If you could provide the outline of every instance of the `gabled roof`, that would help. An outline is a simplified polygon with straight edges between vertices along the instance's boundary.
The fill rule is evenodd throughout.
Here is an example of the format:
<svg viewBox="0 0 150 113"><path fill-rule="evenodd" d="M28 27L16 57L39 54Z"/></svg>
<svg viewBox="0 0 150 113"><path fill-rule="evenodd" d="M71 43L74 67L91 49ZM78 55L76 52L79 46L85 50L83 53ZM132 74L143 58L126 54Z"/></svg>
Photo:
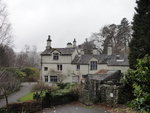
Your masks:
<svg viewBox="0 0 150 113"><path fill-rule="evenodd" d="M74 53L75 48L49 48L51 49L47 49L40 54L43 55L51 55L54 50L55 52L55 50L59 52L60 52L61 55L71 55L72 53L73 51Z"/></svg>
<svg viewBox="0 0 150 113"><path fill-rule="evenodd" d="M76 56L72 62L72 64L79 64L84 65L89 64L89 61L93 58L97 59L99 65L100 64L106 64L110 66L117 66L115 65L120 66L129 66L128 57L128 55L120 55L118 60L116 56L117 55L112 55L108 56L110 55L101 54L99 55L86 55Z"/></svg>

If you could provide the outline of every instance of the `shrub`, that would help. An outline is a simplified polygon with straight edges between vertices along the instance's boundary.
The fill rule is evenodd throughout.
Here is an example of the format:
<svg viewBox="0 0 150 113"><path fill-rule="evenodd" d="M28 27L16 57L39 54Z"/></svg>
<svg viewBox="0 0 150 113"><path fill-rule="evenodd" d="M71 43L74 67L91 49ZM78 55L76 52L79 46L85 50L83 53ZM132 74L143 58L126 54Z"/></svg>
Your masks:
<svg viewBox="0 0 150 113"><path fill-rule="evenodd" d="M16 103L10 104L6 107L0 108L0 113L34 113L41 110L42 108L41 102L39 101L26 101L28 102Z"/></svg>
<svg viewBox="0 0 150 113"><path fill-rule="evenodd" d="M138 59L137 61L136 70L130 70L127 75L126 77L128 78L127 81L128 79L127 83L130 83L132 86L134 90L133 91L135 98L132 102L133 107L135 107L142 112L150 112L150 56L147 56L147 55L142 59Z"/></svg>
<svg viewBox="0 0 150 113"><path fill-rule="evenodd" d="M24 73L25 73L26 77L25 75L25 81L28 82L34 82L38 80L39 74L39 70L35 68L30 67L26 67L20 70Z"/></svg>
<svg viewBox="0 0 150 113"><path fill-rule="evenodd" d="M62 83L57 83L57 85L59 88L60 89L65 89L63 88L68 89L69 89L71 84L70 83L66 83L60 82Z"/></svg>
<svg viewBox="0 0 150 113"><path fill-rule="evenodd" d="M78 97L78 93L74 93L72 90L64 93L54 93L53 95L51 91L46 92L44 98L43 96L42 103L43 107L48 107L58 105L65 104L73 101L77 101L79 96Z"/></svg>

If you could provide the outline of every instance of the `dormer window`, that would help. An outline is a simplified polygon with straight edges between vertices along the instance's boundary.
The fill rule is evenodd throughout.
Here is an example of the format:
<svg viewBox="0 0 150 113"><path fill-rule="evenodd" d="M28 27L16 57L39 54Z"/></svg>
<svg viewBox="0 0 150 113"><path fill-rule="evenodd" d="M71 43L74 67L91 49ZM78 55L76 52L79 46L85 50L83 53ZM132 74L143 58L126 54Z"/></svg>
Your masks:
<svg viewBox="0 0 150 113"><path fill-rule="evenodd" d="M80 70L80 65L79 64L75 65L77 66L77 70Z"/></svg>
<svg viewBox="0 0 150 113"><path fill-rule="evenodd" d="M59 54L57 53L53 53L53 60L58 60L59 58Z"/></svg>
<svg viewBox="0 0 150 113"><path fill-rule="evenodd" d="M90 70L97 70L97 61L90 61Z"/></svg>

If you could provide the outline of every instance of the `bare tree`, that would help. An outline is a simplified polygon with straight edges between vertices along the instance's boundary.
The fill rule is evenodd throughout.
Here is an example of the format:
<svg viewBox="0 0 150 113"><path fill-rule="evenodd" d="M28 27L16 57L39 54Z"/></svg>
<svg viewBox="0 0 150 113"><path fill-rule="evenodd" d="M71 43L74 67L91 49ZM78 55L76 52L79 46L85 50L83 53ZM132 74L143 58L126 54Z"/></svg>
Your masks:
<svg viewBox="0 0 150 113"><path fill-rule="evenodd" d="M26 45L25 45L24 49L17 55L16 62L16 67L18 67L20 69L24 67L30 67L39 68L40 62L40 56L37 52L37 50L36 46L33 46L31 49L30 46Z"/></svg>
<svg viewBox="0 0 150 113"><path fill-rule="evenodd" d="M63 82L63 80L68 76L62 73L63 72L56 71L53 69L52 68L49 72L50 75L54 75L57 76L57 80L59 83Z"/></svg>
<svg viewBox="0 0 150 113"><path fill-rule="evenodd" d="M6 4L1 1L3 0L0 0L0 44L7 45L7 46L11 44L12 42L12 31L11 33L12 30L10 22L8 22L8 17L6 8Z"/></svg>
<svg viewBox="0 0 150 113"><path fill-rule="evenodd" d="M2 67L6 67L13 66L14 59L15 55L13 50L12 47L13 36L12 35L12 30L10 22L8 21L8 17L6 8L6 4L1 0L0 1L0 66Z"/></svg>
<svg viewBox="0 0 150 113"><path fill-rule="evenodd" d="M8 105L8 94L15 91L15 90L19 89L20 86L20 82L21 83L19 79L15 74L16 73L12 73L4 71L0 71L0 92L5 96L6 100L6 105Z"/></svg>

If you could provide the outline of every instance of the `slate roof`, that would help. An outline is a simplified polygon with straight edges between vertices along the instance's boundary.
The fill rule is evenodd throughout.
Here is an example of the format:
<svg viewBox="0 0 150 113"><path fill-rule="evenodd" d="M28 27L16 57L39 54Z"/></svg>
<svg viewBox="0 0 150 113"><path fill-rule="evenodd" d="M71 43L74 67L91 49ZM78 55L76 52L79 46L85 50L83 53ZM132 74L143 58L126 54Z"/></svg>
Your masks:
<svg viewBox="0 0 150 113"><path fill-rule="evenodd" d="M119 81L121 77L121 71L118 70L114 71L109 70L105 73L101 74L88 74L89 78L93 80L97 80L101 82L106 81L112 80L115 79Z"/></svg>
<svg viewBox="0 0 150 113"><path fill-rule="evenodd" d="M51 55L54 50L55 52L55 50L59 52L60 52L61 55L71 55L72 53L75 49L76 48L50 48L52 49L47 49L40 54L43 55Z"/></svg>
<svg viewBox="0 0 150 113"><path fill-rule="evenodd" d="M101 55L88 55L76 56L72 62L72 64L78 64L85 65L89 64L89 61L93 58L97 59L99 65L100 64L106 64L110 66L129 66L128 55L120 55L118 60L116 56L117 55L110 55L110 56L103 54L99 54Z"/></svg>

